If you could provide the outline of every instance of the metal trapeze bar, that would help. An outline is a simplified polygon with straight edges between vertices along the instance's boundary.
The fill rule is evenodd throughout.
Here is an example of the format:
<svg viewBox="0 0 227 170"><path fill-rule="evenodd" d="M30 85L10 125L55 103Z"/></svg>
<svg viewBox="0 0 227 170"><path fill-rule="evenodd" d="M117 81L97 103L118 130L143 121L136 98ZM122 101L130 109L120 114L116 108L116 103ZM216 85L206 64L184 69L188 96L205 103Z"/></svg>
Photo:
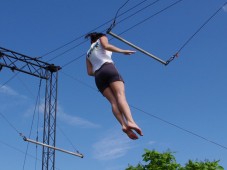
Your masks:
<svg viewBox="0 0 227 170"><path fill-rule="evenodd" d="M133 44L117 35L110 31L107 32L107 33L121 41L136 49L141 52L149 56L150 57L151 57L156 60L165 65L167 65L167 62L164 61L152 54L148 52Z"/></svg>
<svg viewBox="0 0 227 170"><path fill-rule="evenodd" d="M77 156L83 158L84 156L82 154L78 153L72 152L65 150L52 146L39 142L29 139L25 137L23 137L23 140L29 142L40 145L46 147L56 150L69 154L74 155L72 156Z"/></svg>

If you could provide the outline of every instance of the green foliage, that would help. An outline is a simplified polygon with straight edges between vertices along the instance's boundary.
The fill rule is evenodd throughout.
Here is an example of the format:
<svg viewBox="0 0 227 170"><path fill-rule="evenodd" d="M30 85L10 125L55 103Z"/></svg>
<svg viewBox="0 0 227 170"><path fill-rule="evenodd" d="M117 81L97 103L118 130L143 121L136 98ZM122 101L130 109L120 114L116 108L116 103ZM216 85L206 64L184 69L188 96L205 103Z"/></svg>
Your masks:
<svg viewBox="0 0 227 170"><path fill-rule="evenodd" d="M211 162L207 160L203 162L193 161L189 160L188 164L187 162L184 168L179 164L176 161L175 157L173 156L173 152L168 151L163 153L160 153L154 150L152 151L145 149L145 153L142 155L143 159L143 161L147 164L143 165L140 163L136 166L134 167L130 165L126 170L224 170L224 168L223 167L219 165L219 161L215 161Z"/></svg>
<svg viewBox="0 0 227 170"><path fill-rule="evenodd" d="M198 162L196 161L194 162L190 160L189 161L186 165L184 169L185 170L224 170L224 168L217 163L220 161L215 161L211 162L207 160L204 162Z"/></svg>
<svg viewBox="0 0 227 170"><path fill-rule="evenodd" d="M145 149L145 154L143 154L143 162L144 160L147 164L146 165L138 164L136 167L130 166L125 170L177 170L180 168L180 164L176 163L175 157L171 154L173 153L169 151L162 153L160 153L154 150L152 151Z"/></svg>

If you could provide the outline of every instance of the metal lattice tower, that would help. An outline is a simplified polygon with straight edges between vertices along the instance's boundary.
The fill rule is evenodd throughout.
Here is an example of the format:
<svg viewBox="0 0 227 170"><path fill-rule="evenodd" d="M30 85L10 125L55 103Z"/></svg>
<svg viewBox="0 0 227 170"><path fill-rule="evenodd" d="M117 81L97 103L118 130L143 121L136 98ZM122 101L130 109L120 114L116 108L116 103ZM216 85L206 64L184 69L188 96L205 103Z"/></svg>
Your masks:
<svg viewBox="0 0 227 170"><path fill-rule="evenodd" d="M17 71L21 72L37 77L47 80L46 81L45 101L44 118L43 142L43 144L49 145L55 147L56 141L56 122L57 104L58 72L61 68L58 66L52 65L48 63L41 61L36 58L33 58L4 48L0 47L0 70L5 67L9 68L13 71ZM42 170L55 170L55 149L53 148L43 146L42 155Z"/></svg>
<svg viewBox="0 0 227 170"><path fill-rule="evenodd" d="M58 86L57 88L58 80L58 68L54 66L49 66L46 71L46 74L48 78L46 81L45 101L44 120L43 140L43 143L51 146L55 146L56 145L55 140L56 142L56 123L57 103L57 92ZM42 155L42 170L54 170L55 168L55 149L43 146Z"/></svg>

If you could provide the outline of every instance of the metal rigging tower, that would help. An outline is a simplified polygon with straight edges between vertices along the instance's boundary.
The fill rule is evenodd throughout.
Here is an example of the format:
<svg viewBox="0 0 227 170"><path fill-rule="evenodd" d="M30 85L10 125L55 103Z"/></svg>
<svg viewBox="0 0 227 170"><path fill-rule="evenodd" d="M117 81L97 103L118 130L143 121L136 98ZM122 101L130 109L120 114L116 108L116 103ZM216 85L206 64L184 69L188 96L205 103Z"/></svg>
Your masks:
<svg viewBox="0 0 227 170"><path fill-rule="evenodd" d="M39 60L37 58L33 58L13 51L0 47L0 72L3 67L9 68L13 71L17 71L25 73L46 80L45 100L44 119L43 141L42 156L42 170L55 170L55 158L56 124L57 102L58 77L58 72L61 68L60 66L56 66ZM53 147L47 147L51 145Z"/></svg>

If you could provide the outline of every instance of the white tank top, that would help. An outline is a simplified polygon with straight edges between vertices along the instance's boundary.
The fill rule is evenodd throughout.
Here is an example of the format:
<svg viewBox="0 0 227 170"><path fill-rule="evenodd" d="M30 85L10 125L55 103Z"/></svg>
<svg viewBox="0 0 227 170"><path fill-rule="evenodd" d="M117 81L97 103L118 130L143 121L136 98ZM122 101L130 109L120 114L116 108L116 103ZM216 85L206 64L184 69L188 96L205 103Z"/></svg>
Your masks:
<svg viewBox="0 0 227 170"><path fill-rule="evenodd" d="M100 42L99 38L96 42L92 43L90 48L87 52L87 59L91 62L93 70L93 72L97 71L104 63L113 63L113 61L111 57L112 56L112 52L104 49Z"/></svg>

